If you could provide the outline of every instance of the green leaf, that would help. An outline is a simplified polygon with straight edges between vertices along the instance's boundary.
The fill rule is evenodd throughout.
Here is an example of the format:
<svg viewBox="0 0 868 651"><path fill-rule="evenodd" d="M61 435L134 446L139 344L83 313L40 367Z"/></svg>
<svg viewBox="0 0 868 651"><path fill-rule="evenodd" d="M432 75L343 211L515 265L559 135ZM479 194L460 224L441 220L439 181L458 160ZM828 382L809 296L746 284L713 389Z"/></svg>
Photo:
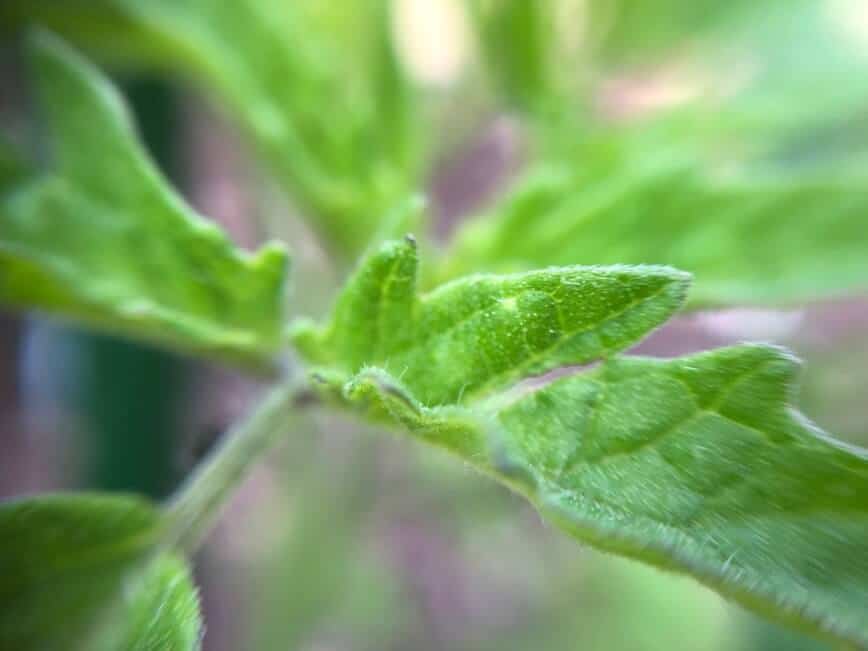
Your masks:
<svg viewBox="0 0 868 651"><path fill-rule="evenodd" d="M805 159L820 157L848 162L858 155L864 157L866 150L864 114L868 99L868 87L862 82L868 69L868 54L858 30L849 24L861 9L846 2L835 4L798 1L794 3L754 3L764 11L747 22L742 30L717 46L718 53L709 53L714 69L734 69L743 61L762 61L762 65L745 82L744 88L718 106L708 106L699 119L713 130L720 129L742 135L742 145L754 146L757 141L770 140L790 155L777 162L785 164L803 164ZM811 54L802 48L793 47L793 43L812 43Z"/></svg>
<svg viewBox="0 0 868 651"><path fill-rule="evenodd" d="M347 373L337 372L327 373L321 369L311 372L312 387L322 396L338 407L349 409L369 421L393 426L397 425L431 444L451 451L482 466L487 463L489 443L488 437L491 423L482 416L466 408L455 405L429 407L420 402L402 382L383 370L375 367L368 367L348 379Z"/></svg>
<svg viewBox="0 0 868 651"><path fill-rule="evenodd" d="M106 330L182 350L253 365L264 365L280 346L283 292L287 261L282 245L270 244L251 256L234 248L222 232L193 213L171 189L137 143L128 113L119 96L100 74L56 38L42 32L33 39L31 53L41 103L46 112L52 137L54 169L10 188L0 196L0 300L17 307L39 309Z"/></svg>
<svg viewBox="0 0 868 651"><path fill-rule="evenodd" d="M557 41L555 30L557 24L556 3L545 0L530 2L523 0L472 0L470 7L485 65L497 89L509 103L524 109L540 108L539 104L559 94L558 73L564 61L557 57Z"/></svg>
<svg viewBox="0 0 868 651"><path fill-rule="evenodd" d="M703 37L732 31L751 19L758 21L775 5L781 5L790 13L800 2L791 0L756 3L749 0L734 0L724 3L707 0L694 0L688 3L671 0L600 0L588 5L588 22L596 27L591 35L596 53L610 62L647 62L649 57L671 54Z"/></svg>
<svg viewBox="0 0 868 651"><path fill-rule="evenodd" d="M425 407L406 387L380 369L367 369L341 387L343 404L365 417L399 426L427 443L446 448L530 499L546 517L586 544L693 577L752 611L816 635L868 649L868 546L868 452L832 440L790 406L798 363L785 351L769 346L745 345L668 361L626 357L610 359L595 369L544 386L528 387L473 409L454 406Z"/></svg>
<svg viewBox="0 0 868 651"><path fill-rule="evenodd" d="M322 367L311 372L321 395L369 420L397 426L428 443L445 448L529 498L543 514L586 543L695 578L750 609L793 626L868 649L868 499L868 452L833 441L791 407L798 364L787 352L765 345L740 346L668 361L612 356L676 310L685 289L685 277L666 268L558 268L512 276L474 276L452 282L418 298L415 291L416 255L412 240L388 243L364 262L339 298L326 327L297 324L293 336L303 354ZM535 373L601 358L599 366L552 382L517 382Z"/></svg>
<svg viewBox="0 0 868 651"><path fill-rule="evenodd" d="M393 49L390 1L349 0L336 4L310 0L247 0L227 3L210 0L82 0L59 4L50 0L10 2L6 10L10 22L35 19L109 59L139 68L167 70L194 80L219 98L253 143L333 254L345 262L354 260L380 229L382 219L395 203L416 191L424 179L427 121L415 98L416 94Z"/></svg>
<svg viewBox="0 0 868 651"><path fill-rule="evenodd" d="M369 365L383 366L399 378L426 405L455 403L479 398L529 375L541 374L563 365L588 363L623 350L670 317L680 307L687 288L688 276L672 269L661 267L563 267L511 276L476 275L447 284L420 298L416 290L417 256L413 238L386 243L363 263L337 300L329 323L320 328L308 323L297 323L293 332L294 341L309 361L350 375Z"/></svg>
<svg viewBox="0 0 868 651"><path fill-rule="evenodd" d="M84 646L91 637L128 579L143 568L152 557L162 534L161 520L156 509L141 499L125 496L66 494L15 500L0 504L0 609L0 648L19 651L69 649L72 642Z"/></svg>
<svg viewBox="0 0 868 651"><path fill-rule="evenodd" d="M520 400L499 414L514 463L523 464L535 476L534 498L544 512L576 536L602 548L638 558L670 570L686 572L747 607L793 625L804 627L868 649L868 546L868 453L831 440L790 406L798 364L788 353L769 346L740 346L671 361L629 358L610 361L593 372L561 380Z"/></svg>
<svg viewBox="0 0 868 651"><path fill-rule="evenodd" d="M487 216L464 223L438 276L441 281L472 271L514 272L551 264L664 264L687 270L696 276L690 306L784 303L850 293L868 288L868 231L863 224L868 208L868 192L863 181L852 174L766 174L716 178L696 156L668 143L655 150L648 141L638 146L622 142L628 138L618 134L587 142L571 161L539 166Z"/></svg>
<svg viewBox="0 0 868 651"><path fill-rule="evenodd" d="M8 187L24 178L30 171L15 149L11 145L0 137L0 193Z"/></svg>
<svg viewBox="0 0 868 651"><path fill-rule="evenodd" d="M186 563L177 556L167 554L160 557L149 567L123 605L123 611L115 615L115 622L121 622L121 635L113 639L112 648L127 651L197 651L200 647L200 642L203 631L197 593Z"/></svg>

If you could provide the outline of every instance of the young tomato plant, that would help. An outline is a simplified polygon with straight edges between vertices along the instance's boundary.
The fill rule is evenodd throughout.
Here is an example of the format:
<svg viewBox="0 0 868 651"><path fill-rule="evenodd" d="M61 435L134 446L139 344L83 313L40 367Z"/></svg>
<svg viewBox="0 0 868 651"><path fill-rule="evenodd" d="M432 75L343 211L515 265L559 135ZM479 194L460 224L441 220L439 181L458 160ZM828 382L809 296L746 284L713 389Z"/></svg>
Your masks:
<svg viewBox="0 0 868 651"><path fill-rule="evenodd" d="M96 68L57 35L37 29L28 35L28 61L50 138L49 164L36 168L7 147L0 158L0 301L117 334L272 375L275 385L166 504L108 494L57 494L17 499L0 504L0 649L196 649L203 632L187 562L252 464L313 410L340 410L446 450L524 497L546 518L582 543L690 576L754 612L849 647L868 650L868 452L839 443L793 408L799 363L786 349L751 343L663 361L624 353L681 310L732 304L790 302L868 288L868 189L856 176L810 167L795 173L714 177L694 132L706 109L696 106L633 127L603 123L577 100L589 91L566 83L551 30L551 3L468 3L482 54L479 72L495 97L521 114L540 156L487 216L465 223L444 251L431 251L421 274L419 247L409 231L424 232L425 211L418 197L432 159L429 112L390 44L388 2L370 2L360 14L368 46L358 62L343 51L347 27L336 13L305 1L292 8L266 0L233 3L103 0L73 15L59 3L10 3L7 16L36 18L99 55L178 72L211 91L246 132L282 184L296 197L340 269L353 268L324 322L284 314L289 255L278 241L246 254L183 203L144 154L121 98ZM586 64L601 68L638 20L623 3L611 2L613 27ZM719 107L716 137L753 134L761 121L746 103ZM785 143L793 126L763 130L768 142ZM548 382L538 376L575 365L584 369ZM650 49L663 37L650 32L637 42ZM335 125L331 103L345 110L345 122ZM359 85L343 84L345 75L362 71ZM286 34L307 35L297 48ZM807 107L798 124L813 124ZM840 95L841 115L852 106Z"/></svg>

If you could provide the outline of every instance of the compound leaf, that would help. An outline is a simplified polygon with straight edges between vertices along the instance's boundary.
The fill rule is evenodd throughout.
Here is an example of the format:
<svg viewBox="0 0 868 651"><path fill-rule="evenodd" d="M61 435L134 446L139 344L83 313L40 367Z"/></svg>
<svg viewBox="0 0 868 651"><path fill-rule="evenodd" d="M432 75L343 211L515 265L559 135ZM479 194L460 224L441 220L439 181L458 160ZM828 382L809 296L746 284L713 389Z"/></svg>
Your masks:
<svg viewBox="0 0 868 651"><path fill-rule="evenodd" d="M302 353L321 367L311 374L322 395L367 419L399 427L424 441L448 450L527 497L540 511L583 542L695 578L746 607L793 626L868 650L868 498L868 452L833 441L791 407L798 364L788 353L772 346L744 345L668 361L613 355L669 316L679 306L687 283L683 274L659 267L568 267L508 276L474 276L454 281L420 297L416 292L416 252L412 241L389 242L364 262L339 298L327 326L296 325L293 336ZM515 383L534 373L602 358L600 366L550 382Z"/></svg>
<svg viewBox="0 0 868 651"><path fill-rule="evenodd" d="M22 308L34 308L114 332L194 353L212 355L247 364L264 364L280 345L283 293L287 259L282 246L273 243L251 256L235 248L218 228L195 215L170 188L137 143L129 117L119 96L100 74L55 37L40 32L32 42L32 56L39 94L53 137L53 170L11 186L0 197L0 301Z"/></svg>
<svg viewBox="0 0 868 651"><path fill-rule="evenodd" d="M380 369L367 368L344 385L340 394L345 406L367 418L401 427L425 442L445 448L527 497L542 513L580 541L678 573L690 575L747 608L787 625L868 650L868 462L868 452L832 440L790 406L797 363L785 350L763 345L744 345L673 360L616 357L591 370L471 408L454 406L426 407L405 386Z"/></svg>
<svg viewBox="0 0 868 651"><path fill-rule="evenodd" d="M564 267L510 276L473 276L450 283L420 297L416 290L417 254L413 239L387 242L361 265L338 299L329 322L321 328L307 322L296 325L293 336L302 353L314 363L353 375L367 365L382 366L398 377L427 406L467 402L530 375L540 374L563 365L588 363L623 350L670 317L680 307L688 285L687 275L667 267Z"/></svg>
<svg viewBox="0 0 868 651"><path fill-rule="evenodd" d="M162 526L158 511L146 501L126 496L80 495L65 494L14 500L0 505L0 605L0 649L32 650L70 649L70 641L90 641L102 619L130 576L145 567L160 540Z"/></svg>

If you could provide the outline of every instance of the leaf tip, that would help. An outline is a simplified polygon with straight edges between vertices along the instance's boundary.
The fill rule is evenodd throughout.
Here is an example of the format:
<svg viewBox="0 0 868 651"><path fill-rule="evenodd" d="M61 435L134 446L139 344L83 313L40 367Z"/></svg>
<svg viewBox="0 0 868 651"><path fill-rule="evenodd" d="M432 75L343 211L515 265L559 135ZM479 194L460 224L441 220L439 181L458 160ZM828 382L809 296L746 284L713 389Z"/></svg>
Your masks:
<svg viewBox="0 0 868 651"><path fill-rule="evenodd" d="M693 274L667 265L639 265L630 267L633 272L649 280L656 287L655 295L662 299L666 309L666 313L670 316L681 310L686 303L693 281Z"/></svg>
<svg viewBox="0 0 868 651"><path fill-rule="evenodd" d="M251 262L254 267L261 270L265 269L270 271L282 278L287 274L290 268L292 260L287 247L284 243L276 240L270 240L255 252L254 256Z"/></svg>

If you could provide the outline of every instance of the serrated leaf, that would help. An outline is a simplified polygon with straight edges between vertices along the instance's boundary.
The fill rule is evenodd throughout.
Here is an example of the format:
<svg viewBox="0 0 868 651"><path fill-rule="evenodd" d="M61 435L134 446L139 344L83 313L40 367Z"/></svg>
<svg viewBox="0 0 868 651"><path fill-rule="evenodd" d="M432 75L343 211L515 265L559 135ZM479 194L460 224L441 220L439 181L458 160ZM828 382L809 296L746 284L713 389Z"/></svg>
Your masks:
<svg viewBox="0 0 868 651"><path fill-rule="evenodd" d="M317 364L353 375L367 365L382 366L396 376L426 405L450 404L479 398L529 375L540 374L563 365L587 363L621 351L670 317L681 305L689 281L685 274L666 267L564 267L510 276L476 275L441 286L427 295L417 295L417 253L413 240L387 242L363 263L338 298L329 322L321 328L305 322L295 326L292 337L304 356Z"/></svg>
<svg viewBox="0 0 868 651"><path fill-rule="evenodd" d="M572 164L553 164L530 173L522 184L485 217L464 224L440 273L440 280L459 276L471 270L506 272L535 268L545 264L666 264L691 272L696 278L690 301L693 307L713 305L787 303L855 292L868 287L868 230L863 225L868 206L868 193L863 182L851 174L800 174L716 179L701 169L701 160L677 148L655 152L617 143L620 137L614 135L612 144L589 143Z"/></svg>
<svg viewBox="0 0 868 651"><path fill-rule="evenodd" d="M364 262L339 298L329 323L323 328L301 323L293 331L300 350L321 367L311 377L323 396L369 420L397 426L428 443L447 449L526 496L539 510L584 542L667 569L690 575L746 607L793 626L868 649L868 460L868 452L833 441L791 407L797 362L782 349L759 345L740 346L668 361L610 355L673 313L686 287L681 275L661 268L559 268L513 276L476 276L456 281L419 298L415 293L416 255L412 240L388 243ZM508 332L534 332L539 323L560 323L559 332L593 331L591 340L564 335L560 342L510 349ZM532 373L603 356L600 366L544 385L514 383ZM522 310L521 292L550 289L556 286L560 320L531 302L532 309ZM607 350L605 324L615 323L639 304L645 313L617 326L621 337ZM511 391L491 396L491 392L511 385ZM502 346L485 346L487 335Z"/></svg>
<svg viewBox="0 0 868 651"><path fill-rule="evenodd" d="M197 592L185 560L168 553L155 560L138 581L113 621L120 623L121 634L113 639L111 648L126 651L196 651L201 647L202 625Z"/></svg>
<svg viewBox="0 0 868 651"><path fill-rule="evenodd" d="M424 179L426 124L412 85L396 56L391 37L391 13L389 0L348 0L335 5L314 0L248 0L227 3L210 0L107 0L65 3L30 1L5 3L9 21L38 20L110 60L145 69L168 70L192 79L217 96L253 142L257 150L321 236L324 244L339 260L351 262L382 228L382 220L395 203L416 191Z"/></svg>
<svg viewBox="0 0 868 651"><path fill-rule="evenodd" d="M52 137L53 169L8 189L0 197L0 301L22 308L34 308L120 334L195 353L215 356L248 364L264 364L280 346L283 292L287 261L283 247L273 243L251 256L233 247L222 232L193 213L171 189L137 143L127 110L119 96L100 74L58 39L42 32L33 39L31 53L40 98L48 119Z"/></svg>
<svg viewBox="0 0 868 651"><path fill-rule="evenodd" d="M832 440L790 406L797 363L785 350L749 344L668 361L618 356L600 367L513 395L511 404L490 403L482 408L427 407L414 398L407 388L382 370L368 369L347 383L341 392L346 405L363 415L402 427L428 443L444 447L526 496L542 513L584 543L695 578L747 608L788 625L868 650L868 452Z"/></svg>
<svg viewBox="0 0 868 651"><path fill-rule="evenodd" d="M102 618L119 594L126 580L143 568L152 556L162 534L161 521L157 510L145 500L126 496L84 495L66 494L20 499L0 504L0 615L0 648L19 651L69 649L71 644L83 645L95 635Z"/></svg>
<svg viewBox="0 0 868 651"><path fill-rule="evenodd" d="M562 380L524 398L499 415L515 456L535 472L535 495L543 510L575 535L600 547L693 575L741 604L795 626L803 626L868 649L868 481L868 453L831 440L790 406L798 364L788 353L768 346L741 346L670 361L619 358L588 374Z"/></svg>

